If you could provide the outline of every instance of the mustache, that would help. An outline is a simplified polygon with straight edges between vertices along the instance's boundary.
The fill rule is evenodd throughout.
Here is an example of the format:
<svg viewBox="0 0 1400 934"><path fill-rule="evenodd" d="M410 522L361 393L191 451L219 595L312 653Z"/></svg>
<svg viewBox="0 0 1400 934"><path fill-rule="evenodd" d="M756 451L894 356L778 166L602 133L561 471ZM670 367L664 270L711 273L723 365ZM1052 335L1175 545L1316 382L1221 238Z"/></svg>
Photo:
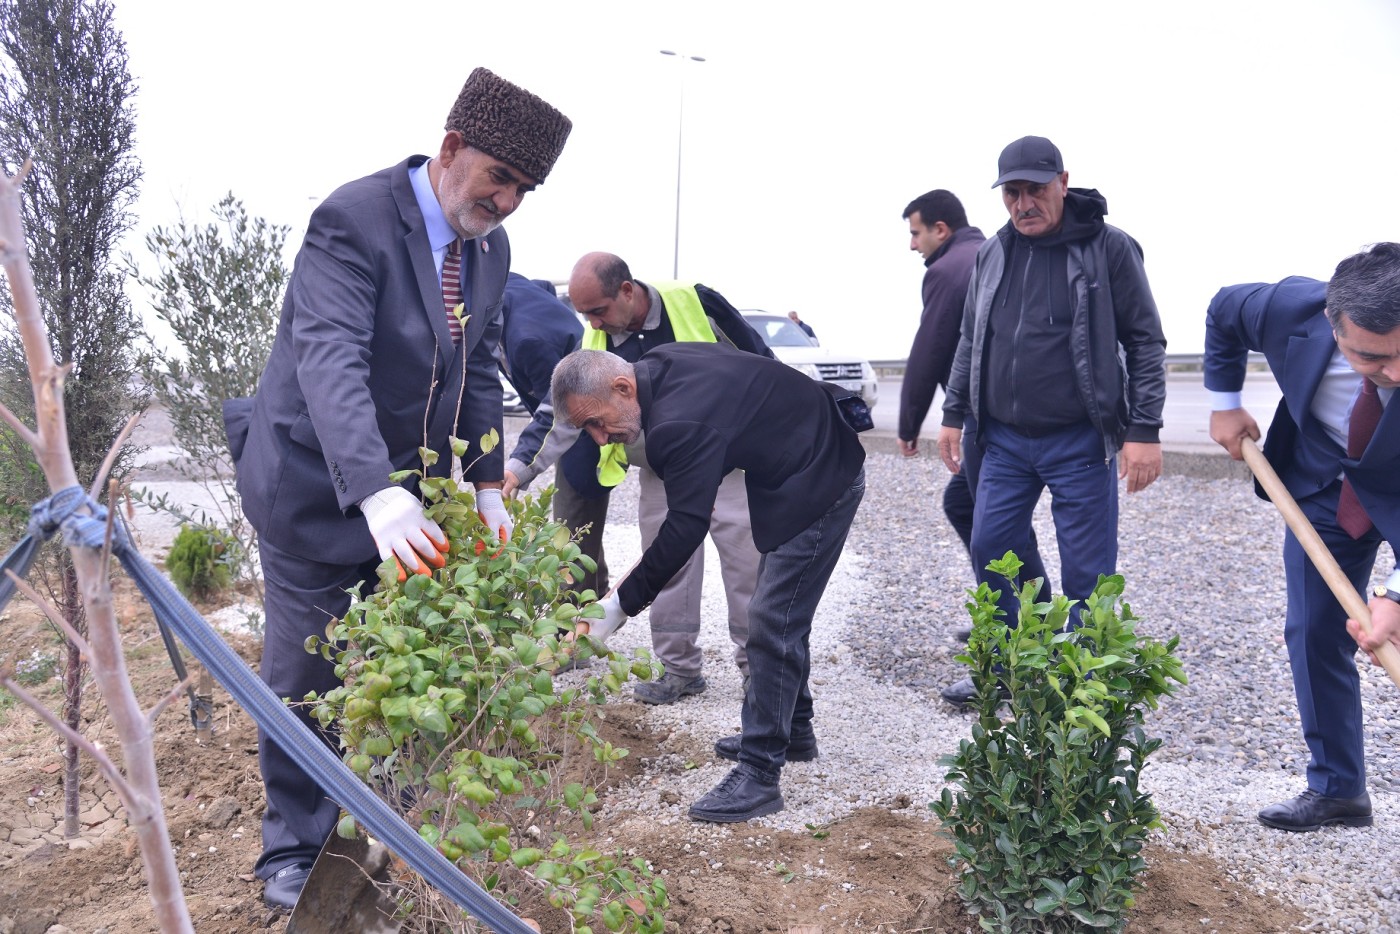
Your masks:
<svg viewBox="0 0 1400 934"><path fill-rule="evenodd" d="M1033 208L1028 210L1018 212L1015 219L1026 219L1041 216L1041 212L1037 209Z"/></svg>

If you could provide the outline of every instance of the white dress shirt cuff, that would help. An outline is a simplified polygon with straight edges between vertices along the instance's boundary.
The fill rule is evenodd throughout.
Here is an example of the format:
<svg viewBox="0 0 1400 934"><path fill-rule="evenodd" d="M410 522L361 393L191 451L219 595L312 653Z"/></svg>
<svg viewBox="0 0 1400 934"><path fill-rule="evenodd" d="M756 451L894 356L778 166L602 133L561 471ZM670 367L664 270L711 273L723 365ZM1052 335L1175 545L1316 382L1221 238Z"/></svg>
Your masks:
<svg viewBox="0 0 1400 934"><path fill-rule="evenodd" d="M1238 391L1210 391L1211 411L1222 411L1242 408L1242 393Z"/></svg>

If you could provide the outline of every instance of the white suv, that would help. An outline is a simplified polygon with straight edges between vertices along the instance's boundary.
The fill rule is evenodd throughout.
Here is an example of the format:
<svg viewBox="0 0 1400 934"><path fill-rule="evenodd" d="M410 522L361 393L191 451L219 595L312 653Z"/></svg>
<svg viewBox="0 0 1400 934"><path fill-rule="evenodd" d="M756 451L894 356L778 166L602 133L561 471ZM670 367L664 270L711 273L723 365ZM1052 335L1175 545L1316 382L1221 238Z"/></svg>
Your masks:
<svg viewBox="0 0 1400 934"><path fill-rule="evenodd" d="M875 406L878 395L878 384L875 372L867 361L844 352L836 352L820 346L785 315L754 309L745 309L741 311L745 319L760 335L779 360L814 379L835 383L850 391L857 393L872 410Z"/></svg>

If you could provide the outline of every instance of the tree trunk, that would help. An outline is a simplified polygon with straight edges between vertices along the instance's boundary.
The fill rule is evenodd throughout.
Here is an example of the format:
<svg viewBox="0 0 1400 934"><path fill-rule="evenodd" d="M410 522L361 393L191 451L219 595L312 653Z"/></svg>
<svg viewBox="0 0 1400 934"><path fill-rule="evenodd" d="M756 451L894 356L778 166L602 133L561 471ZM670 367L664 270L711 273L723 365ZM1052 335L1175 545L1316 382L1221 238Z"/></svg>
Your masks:
<svg viewBox="0 0 1400 934"><path fill-rule="evenodd" d="M79 748L72 740L66 742L64 750L64 838L71 839L77 837L81 831L79 816L81 810L80 789L81 778ZM78 646L70 640L67 645L64 675L64 722L76 732L80 730L82 686L85 672L85 661ZM86 622L81 592L73 563L65 553L61 560L62 587L59 611L79 634L86 636Z"/></svg>

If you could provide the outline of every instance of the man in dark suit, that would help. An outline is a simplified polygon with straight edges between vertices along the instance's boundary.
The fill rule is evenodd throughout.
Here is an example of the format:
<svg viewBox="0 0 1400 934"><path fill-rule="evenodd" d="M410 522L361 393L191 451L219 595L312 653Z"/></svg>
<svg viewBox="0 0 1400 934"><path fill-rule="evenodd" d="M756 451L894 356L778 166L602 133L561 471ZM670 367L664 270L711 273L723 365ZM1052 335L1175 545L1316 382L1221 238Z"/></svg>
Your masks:
<svg viewBox="0 0 1400 934"><path fill-rule="evenodd" d="M570 130L569 120L543 100L479 67L469 76L448 117L437 156L413 155L398 165L340 187L311 216L287 291L277 335L252 406L245 439L230 421L242 507L258 533L265 584L266 629L260 674L277 695L299 701L307 691L325 692L338 684L332 664L303 650L303 641L348 607L346 589L375 578L380 561L397 560L402 574L442 566L447 540L410 489L390 483L391 472L420 466L420 444L438 451L437 474L451 468L450 436L474 441L502 424L502 394L494 358L501 331L500 303L509 263L509 243L499 225L548 174ZM338 817L338 806L277 746L260 736L259 752L267 799L257 876L266 880L265 900L276 908L293 906L312 864ZM511 522L501 502L502 458L500 451L467 459L465 478L476 486L478 511L491 534L509 538Z"/></svg>
<svg viewBox="0 0 1400 934"><path fill-rule="evenodd" d="M1264 445L1264 454L1354 586L1363 591L1372 572L1381 540L1400 546L1400 406L1391 403L1400 378L1400 244L1381 243L1340 263L1328 284L1295 276L1277 283L1230 286L1218 292L1207 312L1205 385L1212 393L1211 437L1239 460L1243 438L1259 438L1258 424L1239 404L1248 351L1263 352L1283 393ZM1257 818L1267 826L1290 831L1310 831L1326 825L1370 826L1373 812L1366 789L1361 704L1354 643L1348 636L1346 614L1290 529L1286 534L1283 554L1287 584L1286 640L1304 735L1311 754L1304 793L1261 810ZM1393 573L1371 598L1370 608L1382 639L1400 624L1400 573Z"/></svg>
<svg viewBox="0 0 1400 934"><path fill-rule="evenodd" d="M751 678L742 709L742 735L717 742L716 753L739 763L719 785L689 808L693 820L740 822L783 809L778 777L785 762L816 757L808 643L814 613L840 554L864 490L864 449L825 387L782 363L717 344L676 343L654 348L634 363L604 351L580 350L566 357L553 374L552 392L559 414L601 444L631 444L643 437L647 462L664 484L668 512L637 567L601 603L605 613L592 632L603 640L651 603L705 539L720 484L731 471L743 471L754 543L762 555L755 593L749 605L748 656Z"/></svg>
<svg viewBox="0 0 1400 934"><path fill-rule="evenodd" d="M500 357L503 370L532 416L506 461L503 494L508 498L529 486L537 475L555 464L553 517L576 531L581 550L596 562L596 570L577 582L579 590L607 591L609 580L603 545L603 533L611 492L596 481L597 446L587 436L555 420L548 389L553 369L564 356L579 348L584 328L577 315L558 298L553 283L546 280L530 280L512 271L507 280L502 307L504 323Z"/></svg>

